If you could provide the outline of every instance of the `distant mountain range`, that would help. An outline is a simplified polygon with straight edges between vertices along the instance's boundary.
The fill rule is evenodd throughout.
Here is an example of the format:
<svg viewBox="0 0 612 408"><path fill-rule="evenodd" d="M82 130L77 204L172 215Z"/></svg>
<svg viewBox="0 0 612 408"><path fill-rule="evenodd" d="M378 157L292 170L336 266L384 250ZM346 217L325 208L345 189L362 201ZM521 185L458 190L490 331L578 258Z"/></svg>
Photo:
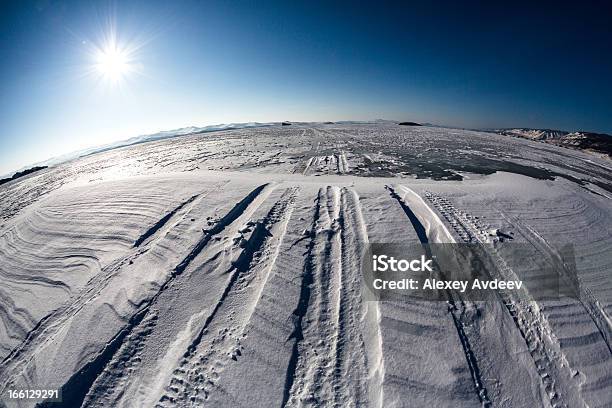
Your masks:
<svg viewBox="0 0 612 408"><path fill-rule="evenodd" d="M581 131L570 132L561 130L547 129L515 128L513 129L493 129L488 131L500 134L505 135L539 141L573 149L585 150L604 154L612 158L612 136L607 134Z"/></svg>

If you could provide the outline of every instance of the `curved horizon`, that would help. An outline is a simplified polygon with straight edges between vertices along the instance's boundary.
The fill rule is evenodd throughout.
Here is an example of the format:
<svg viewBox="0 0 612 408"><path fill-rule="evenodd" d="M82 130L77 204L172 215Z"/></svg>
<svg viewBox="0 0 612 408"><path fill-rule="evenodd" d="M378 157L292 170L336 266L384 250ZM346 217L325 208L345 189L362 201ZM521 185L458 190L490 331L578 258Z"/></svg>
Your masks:
<svg viewBox="0 0 612 408"><path fill-rule="evenodd" d="M341 3L290 4L274 1L263 3L183 2L175 4L159 1L104 1L82 2L70 0L55 2L24 1L3 5L0 29L0 52L5 62L0 69L0 173L74 151L164 129L174 129L195 124L293 120L306 122L375 117L396 118L470 129L512 128L516 127L612 133L611 32L608 22L609 10L605 4L567 5L534 5L426 4L387 4L356 7Z"/></svg>

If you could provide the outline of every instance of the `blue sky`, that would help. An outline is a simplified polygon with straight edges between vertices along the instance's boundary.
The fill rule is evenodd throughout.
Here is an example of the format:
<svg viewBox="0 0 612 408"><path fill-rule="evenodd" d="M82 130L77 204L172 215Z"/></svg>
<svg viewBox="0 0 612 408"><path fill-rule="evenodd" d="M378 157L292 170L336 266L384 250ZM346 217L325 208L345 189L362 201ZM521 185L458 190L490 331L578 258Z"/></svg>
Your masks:
<svg viewBox="0 0 612 408"><path fill-rule="evenodd" d="M0 174L64 153L141 134L182 127L232 122L293 120L308 121L382 118L419 121L473 128L500 127L539 127L612 133L612 45L611 10L602 2L565 8L559 3L490 5L471 3L418 4L383 2L209 2L106 1L94 2L26 0L2 3L0 33ZM115 33L117 48L129 48L128 69L112 81L100 69L99 52L105 53L111 31Z"/></svg>

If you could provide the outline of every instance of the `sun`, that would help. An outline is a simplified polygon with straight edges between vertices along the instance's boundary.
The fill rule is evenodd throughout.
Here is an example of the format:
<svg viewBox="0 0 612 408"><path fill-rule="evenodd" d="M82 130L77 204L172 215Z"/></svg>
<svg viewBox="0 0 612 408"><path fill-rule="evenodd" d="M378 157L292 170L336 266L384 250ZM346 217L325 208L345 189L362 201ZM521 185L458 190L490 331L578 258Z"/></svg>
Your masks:
<svg viewBox="0 0 612 408"><path fill-rule="evenodd" d="M118 77L127 72L129 66L128 63L127 56L119 50L113 47L99 52L97 68L101 74L113 78Z"/></svg>
<svg viewBox="0 0 612 408"><path fill-rule="evenodd" d="M90 76L98 80L99 84L104 85L109 89L124 88L124 85L129 81L130 77L143 74L143 65L140 61L140 49L146 44L144 37L140 38L132 35L130 41L121 40L117 33L115 25L112 24L109 29L102 33L97 41L84 41L83 43L89 56L89 65L84 73L85 76Z"/></svg>
<svg viewBox="0 0 612 408"><path fill-rule="evenodd" d="M131 71L129 54L126 51L121 49L115 44L108 44L106 47L97 51L95 67L99 74L105 78L114 82L118 81Z"/></svg>

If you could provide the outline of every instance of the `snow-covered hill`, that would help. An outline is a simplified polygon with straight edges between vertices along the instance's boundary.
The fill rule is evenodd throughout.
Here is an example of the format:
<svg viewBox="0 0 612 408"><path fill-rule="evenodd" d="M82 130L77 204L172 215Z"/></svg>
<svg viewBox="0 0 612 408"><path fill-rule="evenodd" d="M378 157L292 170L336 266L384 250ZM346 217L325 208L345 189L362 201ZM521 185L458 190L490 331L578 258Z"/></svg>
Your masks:
<svg viewBox="0 0 612 408"><path fill-rule="evenodd" d="M579 131L571 132L558 130L544 129L538 129L518 128L516 129L497 129L493 131L500 134L540 141L574 149L591 151L607 155L612 157L612 135L591 132Z"/></svg>

